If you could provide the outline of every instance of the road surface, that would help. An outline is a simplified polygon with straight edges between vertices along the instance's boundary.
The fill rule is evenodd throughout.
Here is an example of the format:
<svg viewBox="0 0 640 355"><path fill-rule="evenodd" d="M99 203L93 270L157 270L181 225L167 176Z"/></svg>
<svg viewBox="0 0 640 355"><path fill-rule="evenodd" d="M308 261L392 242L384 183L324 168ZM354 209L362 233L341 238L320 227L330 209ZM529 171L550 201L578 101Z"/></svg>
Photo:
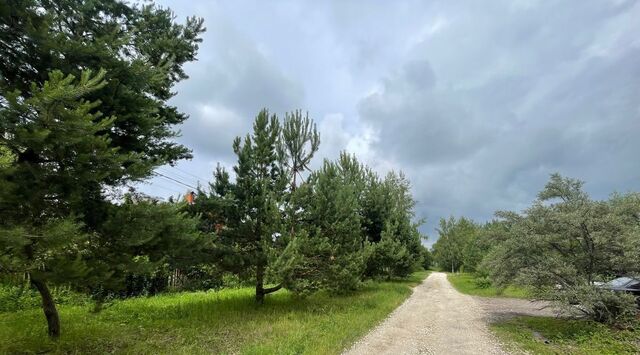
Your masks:
<svg viewBox="0 0 640 355"><path fill-rule="evenodd" d="M550 310L540 310L540 306L525 300L504 299L509 308L502 307L500 299L489 301L458 293L448 281L445 273L434 272L421 284L415 287L413 294L380 325L346 351L348 355L363 354L508 354L488 329L488 323L494 310L501 312L513 308L517 311L513 314L547 314Z"/></svg>

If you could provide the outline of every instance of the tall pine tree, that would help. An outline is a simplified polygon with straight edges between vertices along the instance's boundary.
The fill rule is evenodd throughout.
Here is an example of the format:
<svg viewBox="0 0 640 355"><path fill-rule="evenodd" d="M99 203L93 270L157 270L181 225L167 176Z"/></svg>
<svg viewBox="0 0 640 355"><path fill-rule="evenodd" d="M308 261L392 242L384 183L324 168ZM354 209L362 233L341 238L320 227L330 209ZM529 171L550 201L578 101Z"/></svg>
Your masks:
<svg viewBox="0 0 640 355"><path fill-rule="evenodd" d="M101 245L108 249L118 244L126 249L102 254L138 256L139 245L113 242L114 236L101 233L109 220L123 215L115 212L108 192L129 182L147 178L157 166L190 156L189 151L172 140L177 134L171 127L186 120L186 116L165 102L173 96L172 86L186 77L181 65L194 59L203 29L202 20L190 17L184 25L174 24L172 11L151 5L137 6L116 0L96 1L50 0L14 0L0 4L0 144L3 164L0 171L0 214L1 246L3 250L0 268L1 272L28 271L33 285L41 292L51 337L60 334L59 321L46 283L70 281L75 279L96 280L113 273L103 259L101 267L89 262L101 259L90 254L105 251L85 247ZM139 224L136 220L124 218L133 232ZM153 243L160 234L156 233L144 242ZM90 69L97 72L99 68L107 69L92 77Z"/></svg>
<svg viewBox="0 0 640 355"><path fill-rule="evenodd" d="M265 287L265 279L274 254L283 249L282 234L283 221L282 208L289 175L284 166L280 137L280 123L277 117L264 109L257 116L253 125L253 133L243 140L239 137L234 141L233 148L239 160L234 168L236 179L233 196L237 210L229 232L233 234L233 244L241 254L245 256L245 261L254 272L255 277L256 299L257 303L263 303L265 295L278 290L282 286Z"/></svg>

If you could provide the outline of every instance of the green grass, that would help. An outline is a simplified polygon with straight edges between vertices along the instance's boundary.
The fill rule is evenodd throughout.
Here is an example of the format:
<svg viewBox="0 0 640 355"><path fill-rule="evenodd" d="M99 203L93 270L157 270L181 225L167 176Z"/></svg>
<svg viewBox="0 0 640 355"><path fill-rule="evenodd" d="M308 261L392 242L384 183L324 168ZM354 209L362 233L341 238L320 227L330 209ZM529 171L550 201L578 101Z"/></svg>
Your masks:
<svg viewBox="0 0 640 355"><path fill-rule="evenodd" d="M411 289L427 276L429 272L417 272L407 280L387 282L372 282L365 284L362 290L350 295L334 297L321 293L302 299L283 290L268 296L264 306L256 306L253 300L253 290L248 288L230 289L220 291L171 294L145 298L136 298L118 302L97 314L88 313L88 307L72 306L60 306L62 336L56 343L47 339L45 320L40 310L29 310L0 314L0 353L120 353L143 354L170 353L234 353L255 354L274 353L283 354L304 353L325 354L338 353L351 344L383 319L410 295Z"/></svg>
<svg viewBox="0 0 640 355"><path fill-rule="evenodd" d="M502 290L500 290L495 287L491 286L483 288L478 286L475 281L475 275L468 273L464 273L454 274L448 273L447 278L451 283L459 292L470 295L486 297L499 297L522 298L530 298L528 291L524 288L514 286L510 286Z"/></svg>
<svg viewBox="0 0 640 355"><path fill-rule="evenodd" d="M634 330L616 330L595 322L583 320L573 320L542 317L517 317L504 322L493 324L492 329L502 341L514 348L537 354L640 354L640 326Z"/></svg>

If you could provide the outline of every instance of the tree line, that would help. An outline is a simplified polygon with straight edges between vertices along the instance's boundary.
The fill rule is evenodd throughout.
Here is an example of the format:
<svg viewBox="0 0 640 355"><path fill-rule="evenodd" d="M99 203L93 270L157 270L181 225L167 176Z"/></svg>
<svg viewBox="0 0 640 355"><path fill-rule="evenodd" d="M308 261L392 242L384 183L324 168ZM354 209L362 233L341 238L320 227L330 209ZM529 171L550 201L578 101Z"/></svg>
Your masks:
<svg viewBox="0 0 640 355"><path fill-rule="evenodd" d="M325 161L313 172L309 165L321 142L313 121L299 111L288 113L281 119L264 109L256 115L252 132L232 142L237 161L230 172L218 166L208 190L198 190L192 205L181 201L160 202L132 191L123 195L122 188L149 178L157 167L191 157L189 149L175 142L175 127L188 117L169 104L174 84L187 78L182 65L195 59L204 28L202 19L189 18L184 25L175 23L172 11L152 5L132 5L116 0L85 2L65 0L16 0L0 5L0 276L3 282L26 282L39 292L50 337L60 337L60 322L51 285L66 285L95 299L97 312L108 299L165 291L171 278L180 275L194 290L223 285L225 274L254 284L257 303L264 303L265 295L283 288L304 295L324 289L336 294L355 290L365 279L403 277L430 259L421 242L408 180L400 173L391 172L382 178L347 152L334 161Z"/></svg>
<svg viewBox="0 0 640 355"><path fill-rule="evenodd" d="M402 174L391 172L382 178L351 155L342 152L337 161L325 160L319 169L310 172L308 166L319 145L319 135L312 121L298 110L286 115L283 121L263 110L256 116L252 133L242 139L238 136L233 145L239 161L233 168L234 180L223 167L216 168L215 177L208 191L199 191L193 204L184 206L185 210L201 219L200 231L215 235L211 255L216 254L218 272L233 272L240 276L249 271L255 283L256 302L263 302L265 294L284 288L303 294L323 289L341 293L355 289L364 278L406 276L420 265L424 251L414 214L415 202L411 196L409 182ZM303 171L309 171L309 175L304 179Z"/></svg>
<svg viewBox="0 0 640 355"><path fill-rule="evenodd" d="M601 201L593 200L584 190L582 181L553 174L532 205L521 213L502 211L496 212L496 219L481 225L463 217L440 220L440 237L433 247L434 260L442 268L451 272L462 271L476 272L479 283L492 284L502 288L512 284L522 285L530 289L535 297L552 301L563 310L574 313L578 312L597 321L611 323L624 322L633 318L636 313L633 295L608 290L603 284L617 277L626 276L636 277L640 272L640 192L614 193L609 199Z"/></svg>

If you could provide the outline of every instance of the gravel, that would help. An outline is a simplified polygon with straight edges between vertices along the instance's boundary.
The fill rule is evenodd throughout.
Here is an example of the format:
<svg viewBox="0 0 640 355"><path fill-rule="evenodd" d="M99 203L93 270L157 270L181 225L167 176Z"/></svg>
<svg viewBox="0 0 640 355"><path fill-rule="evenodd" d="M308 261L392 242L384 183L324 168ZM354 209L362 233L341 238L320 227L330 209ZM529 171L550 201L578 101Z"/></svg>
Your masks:
<svg viewBox="0 0 640 355"><path fill-rule="evenodd" d="M546 316L550 317L557 316L557 311L553 308L549 302L543 301L533 301L525 299L505 298L472 297L480 304L485 314L485 321L491 323L501 321L518 316Z"/></svg>
<svg viewBox="0 0 640 355"><path fill-rule="evenodd" d="M521 311L521 299L512 305L508 299L498 299L507 303L502 304L462 294L455 290L448 281L444 273L434 272L421 284L415 287L412 295L382 323L352 347L345 354L501 354L507 353L489 331L488 322L499 313L494 310L504 309Z"/></svg>

